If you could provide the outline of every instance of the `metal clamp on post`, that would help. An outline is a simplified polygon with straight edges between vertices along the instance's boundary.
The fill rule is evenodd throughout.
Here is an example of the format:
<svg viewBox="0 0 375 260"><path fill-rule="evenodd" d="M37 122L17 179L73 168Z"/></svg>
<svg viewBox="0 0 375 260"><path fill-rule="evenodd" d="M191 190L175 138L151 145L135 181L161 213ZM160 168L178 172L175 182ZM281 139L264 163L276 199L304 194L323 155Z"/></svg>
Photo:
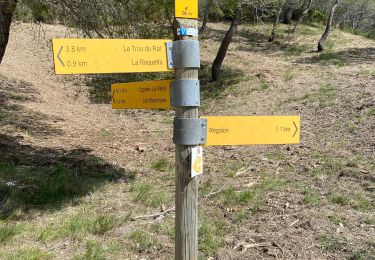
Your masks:
<svg viewBox="0 0 375 260"><path fill-rule="evenodd" d="M192 145L190 146L205 144L207 137L207 119L189 118L174 118L174 135L173 140L175 145Z"/></svg>
<svg viewBox="0 0 375 260"><path fill-rule="evenodd" d="M181 41L169 42L167 44L167 50L168 68L171 69L198 68L200 68L200 56L199 41L193 40L179 40Z"/></svg>
<svg viewBox="0 0 375 260"><path fill-rule="evenodd" d="M200 105L200 84L199 80L176 80L178 81L171 82L171 105L175 107L199 107Z"/></svg>

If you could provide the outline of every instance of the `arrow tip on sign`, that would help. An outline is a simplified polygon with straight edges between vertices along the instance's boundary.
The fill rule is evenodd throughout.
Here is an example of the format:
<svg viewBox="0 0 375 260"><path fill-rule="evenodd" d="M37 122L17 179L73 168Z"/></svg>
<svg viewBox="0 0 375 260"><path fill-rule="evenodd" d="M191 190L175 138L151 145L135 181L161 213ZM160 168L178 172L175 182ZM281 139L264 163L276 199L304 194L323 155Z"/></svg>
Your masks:
<svg viewBox="0 0 375 260"><path fill-rule="evenodd" d="M293 137L293 139L296 135L299 129L298 128L295 122L293 120L293 123L295 127L295 131Z"/></svg>
<svg viewBox="0 0 375 260"><path fill-rule="evenodd" d="M64 67L65 65L60 56L62 52L63 48L64 47L61 47L57 55L57 57L62 66Z"/></svg>

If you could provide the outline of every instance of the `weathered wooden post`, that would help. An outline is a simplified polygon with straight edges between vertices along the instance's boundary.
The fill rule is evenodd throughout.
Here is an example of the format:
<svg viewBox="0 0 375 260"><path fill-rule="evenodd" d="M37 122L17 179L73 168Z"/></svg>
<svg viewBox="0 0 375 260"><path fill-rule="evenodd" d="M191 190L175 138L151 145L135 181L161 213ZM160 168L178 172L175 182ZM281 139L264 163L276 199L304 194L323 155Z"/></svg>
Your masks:
<svg viewBox="0 0 375 260"><path fill-rule="evenodd" d="M175 84L172 91L181 92L174 95L181 97L180 104L175 104L174 141L176 145L175 157L176 163L176 192L175 201L176 207L175 230L175 258L179 260L186 259L198 259L198 179L192 177L192 148L198 145L200 140L196 141L186 139L197 138L192 132L190 137L183 136L187 131L191 130L196 132L200 125L194 126L194 122L199 124L198 115L198 108L200 104L198 73L199 67L193 65L195 56L199 58L198 30L198 24L197 15L198 1L194 1L175 0L175 15L174 28L175 40L174 45L181 46L182 50L176 50L175 58L174 62L184 66L175 66L175 75L177 84ZM190 121L185 121L180 119L193 119ZM183 95L182 91L191 97ZM183 145L183 143L188 143L191 145ZM197 48L190 48L195 45ZM176 52L184 52L179 54Z"/></svg>

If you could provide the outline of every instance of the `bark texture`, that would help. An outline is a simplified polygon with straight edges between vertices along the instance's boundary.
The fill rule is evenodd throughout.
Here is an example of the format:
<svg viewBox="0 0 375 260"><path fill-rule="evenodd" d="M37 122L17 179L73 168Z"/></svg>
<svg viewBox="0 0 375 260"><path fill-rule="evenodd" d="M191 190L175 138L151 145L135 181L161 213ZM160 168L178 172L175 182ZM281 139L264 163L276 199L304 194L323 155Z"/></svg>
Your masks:
<svg viewBox="0 0 375 260"><path fill-rule="evenodd" d="M313 0L305 0L304 4L303 5L302 11L303 9L303 11L301 15L298 19L292 31L292 33L295 33L297 28L302 22L304 18L311 8L313 3Z"/></svg>
<svg viewBox="0 0 375 260"><path fill-rule="evenodd" d="M335 0L330 12L330 14L327 23L326 28L321 38L318 43L318 51L320 52L324 51L324 44L328 37L330 33L332 25L335 12L337 7L340 2L340 0Z"/></svg>
<svg viewBox="0 0 375 260"><path fill-rule="evenodd" d="M285 12L284 14L284 18L283 23L286 24L292 24L292 17L294 10L295 9L289 6Z"/></svg>
<svg viewBox="0 0 375 260"><path fill-rule="evenodd" d="M17 0L0 0L0 65L2 60L5 53L6 47L8 43L10 30L10 26L12 21L13 15L17 2Z"/></svg>
<svg viewBox="0 0 375 260"><path fill-rule="evenodd" d="M234 17L232 19L230 27L225 36L222 42L216 57L213 63L212 68L212 82L216 81L219 79L221 72L221 67L227 53L230 44L237 30L239 23L241 14L241 10L239 6L237 6L236 9Z"/></svg>
<svg viewBox="0 0 375 260"><path fill-rule="evenodd" d="M276 36L276 32L278 24L279 24L280 18L281 15L286 2L286 0L282 0L280 3L279 9L277 13L275 15L272 29L270 37L268 41L271 42L273 42Z"/></svg>
<svg viewBox="0 0 375 260"><path fill-rule="evenodd" d="M205 7L203 20L201 28L200 27L199 32L200 34L204 33L205 30L207 25L210 11L214 3L214 0L207 0L207 3Z"/></svg>

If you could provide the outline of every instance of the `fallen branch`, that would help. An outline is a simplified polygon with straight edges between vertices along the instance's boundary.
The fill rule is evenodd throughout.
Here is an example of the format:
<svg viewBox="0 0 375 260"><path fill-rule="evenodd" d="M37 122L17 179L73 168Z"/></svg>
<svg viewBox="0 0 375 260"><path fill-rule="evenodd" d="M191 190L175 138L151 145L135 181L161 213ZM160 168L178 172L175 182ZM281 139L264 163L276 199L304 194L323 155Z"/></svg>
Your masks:
<svg viewBox="0 0 375 260"><path fill-rule="evenodd" d="M210 192L208 195L207 194L203 200L203 202L207 202L208 199L213 196L217 195L222 192L223 188L221 188L215 191Z"/></svg>
<svg viewBox="0 0 375 260"><path fill-rule="evenodd" d="M266 247L271 246L271 243L266 242L264 243L249 244L245 242L242 242L240 243L234 247L235 250L239 250L243 252L246 252L249 248Z"/></svg>
<svg viewBox="0 0 375 260"><path fill-rule="evenodd" d="M131 219L133 221L141 219L157 219L159 217L164 216L169 213L175 211L175 207L172 208L167 210L166 210L162 212L149 215L136 216Z"/></svg>

